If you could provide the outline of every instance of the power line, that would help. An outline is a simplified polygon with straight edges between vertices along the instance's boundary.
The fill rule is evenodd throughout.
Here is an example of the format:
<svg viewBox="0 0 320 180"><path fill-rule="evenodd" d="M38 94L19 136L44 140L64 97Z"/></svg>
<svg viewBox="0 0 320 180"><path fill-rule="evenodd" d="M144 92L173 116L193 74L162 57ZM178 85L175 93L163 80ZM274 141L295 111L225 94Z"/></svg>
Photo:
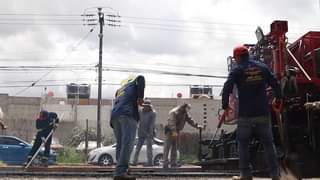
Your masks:
<svg viewBox="0 0 320 180"><path fill-rule="evenodd" d="M6 25L21 26L29 25L32 26L53 26L51 25L58 26L83 26L84 24L85 23L80 24L82 23L16 23L4 22L0 22L1 25Z"/></svg>
<svg viewBox="0 0 320 180"><path fill-rule="evenodd" d="M32 22L40 21L80 21L84 20L80 18L82 17L76 18L78 19L74 18L70 19L62 18L64 19L60 18L1 18L0 16L0 21L34 21Z"/></svg>
<svg viewBox="0 0 320 180"><path fill-rule="evenodd" d="M85 34L85 36L80 39L74 46L71 46L71 51L67 54L60 60L59 64L65 60L81 43L88 37L90 33L94 31L95 25L93 28L89 30L89 32ZM40 82L41 80L55 70L53 69L49 71L43 75L37 80L27 87L17 92L15 95L16 96L24 92L30 88L36 85L36 83Z"/></svg>
<svg viewBox="0 0 320 180"><path fill-rule="evenodd" d="M148 86L163 86L180 87L184 86L189 87L195 85L193 84L181 84L167 83L163 83L160 82L156 83L148 83ZM35 87L61 87L69 85L67 83L65 84L39 84L33 86ZM14 88L29 87L26 85L1 85L0 83L0 88ZM103 85L114 86L119 86L122 84L118 83L102 83ZM215 87L219 87L220 88L224 86L221 84L204 84L207 86ZM96 86L99 84L97 83L90 83L90 85Z"/></svg>
<svg viewBox="0 0 320 180"><path fill-rule="evenodd" d="M31 65L27 65L7 66L0 66L0 70L18 70L16 71L23 70L30 70L53 69L57 69L57 70L61 69L70 70L68 69L77 70L85 70L89 69L89 70L96 66L96 64L95 63L91 63L89 64L74 64L54 65L37 65L39 66ZM136 66L143 67L141 66L150 67L154 66L158 68L162 66L163 67L167 69L168 68L189 69L206 69L210 70L215 69L222 69L212 66L200 66L182 65L184 64L178 65L165 63L147 64L140 64L134 63L129 66L138 67ZM122 64L104 64L102 65L106 67L125 68L129 68L128 65Z"/></svg>
<svg viewBox="0 0 320 180"><path fill-rule="evenodd" d="M241 24L233 23L217 22L202 20L179 19L160 18L143 17L127 16L120 16L124 18L135 19L151 20L158 21L166 21L177 22L190 23L194 23L211 24L225 25L242 26L256 26L256 24Z"/></svg>
<svg viewBox="0 0 320 180"><path fill-rule="evenodd" d="M141 69L133 68L129 69L121 68L104 68L104 71L109 71L126 72L142 73L146 73L159 74L166 75L183 76L189 76L198 77L213 78L224 79L228 76L219 75L215 75L201 74L187 73L177 72L163 71L159 70Z"/></svg>
<svg viewBox="0 0 320 180"><path fill-rule="evenodd" d="M185 76L203 77L210 78L218 78L225 79L226 77L227 76L219 75L201 74L189 73L177 72L158 70L153 69L133 68L124 67L118 66L119 67L114 66L116 67L105 67L101 70L106 71L126 72L143 73L159 74L166 75ZM40 67L35 67L28 69L25 68L27 67L22 68L20 67L15 69L11 69L6 67L2 69L0 66L0 70L13 71L27 71L25 70L34 71L46 71L49 69L50 69L49 73L55 70L65 71L76 70L76 69L68 67L59 69L57 68L52 67L48 68ZM96 68L92 67L84 67L80 70L96 70Z"/></svg>
<svg viewBox="0 0 320 180"><path fill-rule="evenodd" d="M254 24L240 23L239 23L219 22L203 20L182 19L161 18L142 17L129 16L120 16L123 18L133 19L140 20L149 20L154 21L177 22L184 23L201 24L218 25L223 26L221 25L228 26L241 26L250 28L252 28L247 26L257 27L258 26L269 27L269 24L265 25ZM299 26L293 26L291 27L298 28L320 28L320 26L309 27ZM240 27L235 27L238 28Z"/></svg>
<svg viewBox="0 0 320 180"><path fill-rule="evenodd" d="M227 36L230 34L228 33L220 33L220 34L216 32L212 31L203 31L195 30L179 29L170 28L156 27L140 26L134 26L134 28L150 30L162 30L167 31L184 32L195 33L210 34L223 36ZM121 25L121 27L132 28L128 25ZM250 36L244 36L243 34L242 35L238 35L236 36L248 37L252 37ZM230 33L233 34L235 33Z"/></svg>
<svg viewBox="0 0 320 180"><path fill-rule="evenodd" d="M251 28L248 26L256 27L260 24L237 23L210 21L201 19L197 19L197 20L189 18L189 19L168 18L144 17L132 16L118 16L125 19L132 19L140 21L148 21L148 22L152 21L156 21L160 22L162 21L167 22L171 22L189 24L187 23L198 24L216 25L223 26L239 26ZM0 13L0 21L2 19L1 18L14 17L21 20L25 19L25 16L34 18L38 18L49 17L48 21L49 20L53 18L78 18L84 15L82 14L52 14L32 13ZM311 28L320 28L319 26L313 27L293 26L290 27L299 28L306 28L310 29ZM92 17L98 16L95 14L90 14L91 18ZM269 24L263 26L268 27L269 27Z"/></svg>
<svg viewBox="0 0 320 180"><path fill-rule="evenodd" d="M122 23L128 24L132 25L131 24L145 25L153 27L157 26L169 28L176 28L193 29L198 29L203 30L201 29L208 30L227 30L224 28L233 28L228 30L230 30L235 31L233 30L238 30L235 32L249 32L249 30L242 30L238 28L232 27L221 27L214 26L216 27L200 26L191 26L187 25L173 24L153 23L147 22L142 22L126 21L122 21Z"/></svg>
<svg viewBox="0 0 320 180"><path fill-rule="evenodd" d="M80 14L50 14L34 13L0 13L0 16L50 16L65 17L71 16L72 17L78 17L82 15Z"/></svg>
<svg viewBox="0 0 320 180"><path fill-rule="evenodd" d="M59 79L43 80L40 82L62 82L69 81L67 82L72 81L92 81L92 79L86 78L77 79L79 78L75 79ZM35 81L36 80L14 80L10 81L0 81L0 85L6 84L11 85L9 84L24 83L31 83Z"/></svg>

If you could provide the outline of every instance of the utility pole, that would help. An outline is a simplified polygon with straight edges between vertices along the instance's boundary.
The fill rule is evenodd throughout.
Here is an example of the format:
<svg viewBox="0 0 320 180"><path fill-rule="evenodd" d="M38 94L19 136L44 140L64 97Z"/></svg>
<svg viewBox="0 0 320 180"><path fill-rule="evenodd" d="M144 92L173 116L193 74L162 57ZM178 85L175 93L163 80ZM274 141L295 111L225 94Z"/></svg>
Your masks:
<svg viewBox="0 0 320 180"><path fill-rule="evenodd" d="M98 15L99 19L98 21L100 26L99 37L99 55L98 74L98 93L97 112L97 147L100 147L101 143L101 107L102 85L102 63L103 45L103 35L104 17L104 13L102 12L102 8L98 8Z"/></svg>
<svg viewBox="0 0 320 180"><path fill-rule="evenodd" d="M116 24L116 23L120 23L120 20L115 19L121 17L119 15L111 14L107 14L106 17L109 19L105 19L105 14L102 11L103 8L99 7L98 9L98 13L96 14L89 14L85 13L80 16L84 17L83 21L85 22L84 25L93 26L99 25L100 28L98 36L99 38L99 62L97 66L95 67L98 67L98 90L97 111L97 147L100 147L102 142L101 137L101 115L102 95L102 73L103 67L102 69L103 41L103 26L105 25L113 27L116 27L121 26ZM94 18L97 14L98 15L98 19ZM114 9L110 8L109 9L114 11ZM106 20L108 23L104 24ZM90 30L93 31L93 29Z"/></svg>

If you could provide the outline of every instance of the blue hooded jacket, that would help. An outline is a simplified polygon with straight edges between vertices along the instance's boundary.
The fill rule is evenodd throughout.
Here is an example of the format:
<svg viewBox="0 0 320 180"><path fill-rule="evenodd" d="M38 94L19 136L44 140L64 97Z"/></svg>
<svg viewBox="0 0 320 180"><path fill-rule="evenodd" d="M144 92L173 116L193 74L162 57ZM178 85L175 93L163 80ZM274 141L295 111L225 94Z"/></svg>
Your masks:
<svg viewBox="0 0 320 180"><path fill-rule="evenodd" d="M129 80L125 83L123 84L121 88L117 90L116 94L116 98L114 104L111 115L111 119L115 119L119 117L120 116L125 116L132 117L138 121L139 119L138 105L137 102L138 98L144 99L144 96L145 80L143 76L137 76L136 78Z"/></svg>
<svg viewBox="0 0 320 180"><path fill-rule="evenodd" d="M277 80L269 68L265 64L255 61L249 60L248 58L242 60L229 74L227 80L224 85L222 95L222 108L227 109L229 105L229 94L232 93L233 87L235 84L238 90L239 102L239 117L253 117L257 116L268 115L270 110L269 104L269 100L266 93L266 88L271 86L274 92L275 98L281 98L281 93L280 86Z"/></svg>

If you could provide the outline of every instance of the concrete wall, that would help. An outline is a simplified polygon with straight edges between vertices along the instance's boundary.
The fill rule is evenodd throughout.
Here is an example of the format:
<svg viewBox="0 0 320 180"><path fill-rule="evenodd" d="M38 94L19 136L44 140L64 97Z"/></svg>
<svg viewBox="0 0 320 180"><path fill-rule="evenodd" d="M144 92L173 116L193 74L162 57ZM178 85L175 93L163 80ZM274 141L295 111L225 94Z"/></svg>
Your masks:
<svg viewBox="0 0 320 180"><path fill-rule="evenodd" d="M97 105L69 105L47 104L43 106L45 110L56 112L60 118L60 124L57 130L56 135L62 141L72 133L72 128L79 127L85 130L86 126L86 121L88 118L88 128L97 128ZM103 136L112 136L112 130L109 125L109 120L111 109L111 105L105 105L101 107L101 128Z"/></svg>
<svg viewBox="0 0 320 180"><path fill-rule="evenodd" d="M35 119L39 112L41 99L32 97L12 97L4 94L0 94L0 105L4 113L4 121L9 126L8 130L2 132L2 134L14 135L24 139L30 141L36 132L35 125ZM163 138L163 126L167 123L168 113L174 107L183 103L189 103L192 105L191 114L194 120L200 124L207 122L207 127L204 133L213 134L216 128L218 121L218 110L222 101L218 100L204 98L202 99L187 99L165 98L151 98L152 103L157 113L156 125L158 137ZM79 127L85 129L86 119L88 119L89 127L96 128L97 105L78 105L66 104L68 101L61 98L57 98L46 102L50 104L44 104L43 108L49 111L57 112L61 120L61 122L55 134L56 139L57 137L62 143L66 137L70 136L74 127ZM107 137L112 138L113 134L112 130L109 126L109 122L111 109L111 100L105 100L101 110L101 120L102 134ZM184 132L197 133L198 131L187 124L185 127ZM234 126L224 126L225 129L230 130L234 129Z"/></svg>

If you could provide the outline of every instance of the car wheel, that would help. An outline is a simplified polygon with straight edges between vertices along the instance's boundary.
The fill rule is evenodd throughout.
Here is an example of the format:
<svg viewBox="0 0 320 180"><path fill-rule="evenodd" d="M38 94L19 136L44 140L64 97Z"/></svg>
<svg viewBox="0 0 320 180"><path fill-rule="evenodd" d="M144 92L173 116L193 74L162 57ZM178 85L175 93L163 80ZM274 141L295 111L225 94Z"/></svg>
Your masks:
<svg viewBox="0 0 320 180"><path fill-rule="evenodd" d="M113 159L109 154L105 154L101 156L100 157L98 161L98 164L101 166L108 166L113 164Z"/></svg>
<svg viewBox="0 0 320 180"><path fill-rule="evenodd" d="M157 154L159 155L155 155L157 156L155 157L153 162L154 166L161 166L163 162L163 154Z"/></svg>

